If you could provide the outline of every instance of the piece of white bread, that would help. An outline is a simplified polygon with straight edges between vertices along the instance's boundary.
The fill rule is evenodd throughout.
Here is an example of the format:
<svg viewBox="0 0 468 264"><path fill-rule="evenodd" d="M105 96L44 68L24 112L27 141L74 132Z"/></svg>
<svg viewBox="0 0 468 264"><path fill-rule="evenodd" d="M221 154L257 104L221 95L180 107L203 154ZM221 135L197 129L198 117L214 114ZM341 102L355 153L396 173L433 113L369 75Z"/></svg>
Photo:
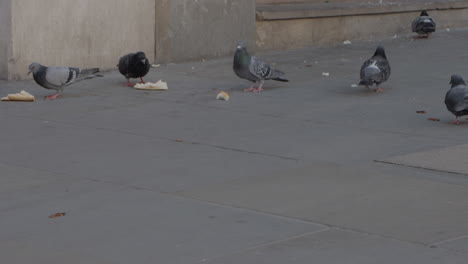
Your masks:
<svg viewBox="0 0 468 264"><path fill-rule="evenodd" d="M230 99L230 95L226 92L222 91L219 93L218 94L216 98L218 100L223 100L228 101Z"/></svg>
<svg viewBox="0 0 468 264"><path fill-rule="evenodd" d="M23 90L19 93L13 94L9 94L5 97L1 98L1 101L26 101L33 102L35 101L35 97L31 94Z"/></svg>
<svg viewBox="0 0 468 264"><path fill-rule="evenodd" d="M139 83L134 86L135 89L150 90L168 90L168 86L167 83L161 80L160 80L156 83L154 83L148 82L144 84Z"/></svg>

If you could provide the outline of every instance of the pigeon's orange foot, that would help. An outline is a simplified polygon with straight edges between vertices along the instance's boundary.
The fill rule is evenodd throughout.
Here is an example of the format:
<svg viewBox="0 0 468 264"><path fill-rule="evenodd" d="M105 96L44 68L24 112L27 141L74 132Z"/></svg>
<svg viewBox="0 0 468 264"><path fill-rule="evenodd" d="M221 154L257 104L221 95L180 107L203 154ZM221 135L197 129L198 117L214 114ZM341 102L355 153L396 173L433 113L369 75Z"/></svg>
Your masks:
<svg viewBox="0 0 468 264"><path fill-rule="evenodd" d="M254 94L255 93L258 93L262 91L265 91L260 87L257 89L253 89Z"/></svg>
<svg viewBox="0 0 468 264"><path fill-rule="evenodd" d="M55 95L46 96L45 99L46 100L53 100L58 98L59 97L61 96L59 94L55 94Z"/></svg>
<svg viewBox="0 0 468 264"><path fill-rule="evenodd" d="M251 88L247 88L242 91L246 92L251 92L255 90L253 86L249 87Z"/></svg>
<svg viewBox="0 0 468 264"><path fill-rule="evenodd" d="M384 90L380 88L378 88L374 91L377 92L384 92Z"/></svg>
<svg viewBox="0 0 468 264"><path fill-rule="evenodd" d="M130 87L134 87L134 83L133 85L129 80L126 85L126 86Z"/></svg>

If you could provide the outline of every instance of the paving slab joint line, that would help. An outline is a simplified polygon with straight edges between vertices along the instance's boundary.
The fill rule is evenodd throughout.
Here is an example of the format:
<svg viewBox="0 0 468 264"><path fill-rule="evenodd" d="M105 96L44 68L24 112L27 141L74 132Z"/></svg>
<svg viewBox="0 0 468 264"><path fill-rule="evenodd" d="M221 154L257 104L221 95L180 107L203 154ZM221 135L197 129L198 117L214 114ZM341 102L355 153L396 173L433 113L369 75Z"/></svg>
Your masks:
<svg viewBox="0 0 468 264"><path fill-rule="evenodd" d="M277 244L283 243L289 241L297 239L327 231L331 230L331 228L326 227L326 228L319 230L311 232L309 232L294 236L283 239L273 241L260 244L243 249L242 249L222 255L216 256L198 261L196 264L203 263L208 261L212 261L218 259L228 256L233 256L239 254L243 252L247 252Z"/></svg>
<svg viewBox="0 0 468 264"><path fill-rule="evenodd" d="M429 247L435 247L448 243L463 239L468 238L468 235L462 235L464 236L459 236L444 240L443 240L436 242L430 244Z"/></svg>
<svg viewBox="0 0 468 264"><path fill-rule="evenodd" d="M449 171L439 169L429 168L419 166L415 165L403 164L395 162L380 160L374 160L374 162L399 166L404 167L420 169L425 170L438 172L442 172L457 175L468 176L468 174L463 173L459 172Z"/></svg>

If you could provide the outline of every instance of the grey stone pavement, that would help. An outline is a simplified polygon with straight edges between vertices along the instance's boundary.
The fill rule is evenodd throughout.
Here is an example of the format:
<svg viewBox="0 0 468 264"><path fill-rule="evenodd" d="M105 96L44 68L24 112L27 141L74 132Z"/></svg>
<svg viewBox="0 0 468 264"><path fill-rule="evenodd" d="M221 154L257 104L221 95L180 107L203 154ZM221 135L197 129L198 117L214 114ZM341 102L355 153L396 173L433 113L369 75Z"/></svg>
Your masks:
<svg viewBox="0 0 468 264"><path fill-rule="evenodd" d="M468 263L468 119L458 126L448 123L454 119L442 103L452 73L458 73L468 78L467 30L441 31L428 40L414 40L406 36L380 40L386 48L393 71L384 93L368 92L364 87L352 88L358 81L359 69L364 59L371 56L378 41L367 41L333 47L262 53L262 58L288 73L291 83L267 82L265 92L258 94L241 92L250 84L237 78L231 70L231 58L167 65L152 70L146 80L167 80L169 91L139 91L123 86L125 80L116 71L104 73L105 77L82 82L67 88L62 99L45 102L42 97L51 93L30 81L0 82L0 96L26 89L39 99L33 103L0 102L0 263L266 263L354 263L358 264L391 263ZM229 102L214 100L220 90L231 93ZM47 217L57 212L66 212L65 216L53 219ZM322 72L330 72L330 77L322 77ZM423 109L427 114L416 114Z"/></svg>

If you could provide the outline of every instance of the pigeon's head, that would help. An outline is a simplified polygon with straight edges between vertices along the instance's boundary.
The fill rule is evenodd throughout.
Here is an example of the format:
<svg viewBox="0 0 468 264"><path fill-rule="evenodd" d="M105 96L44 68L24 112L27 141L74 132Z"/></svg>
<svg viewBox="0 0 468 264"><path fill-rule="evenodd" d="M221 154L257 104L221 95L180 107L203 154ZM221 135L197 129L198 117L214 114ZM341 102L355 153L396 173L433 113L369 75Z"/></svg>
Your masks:
<svg viewBox="0 0 468 264"><path fill-rule="evenodd" d="M426 10L423 10L420 15L421 16L429 16Z"/></svg>
<svg viewBox="0 0 468 264"><path fill-rule="evenodd" d="M376 50L374 54L374 56L380 56L386 59L387 59L385 51L383 46L381 45L379 45Z"/></svg>
<svg viewBox="0 0 468 264"><path fill-rule="evenodd" d="M32 73L34 74L38 72L42 66L41 64L37 63L33 63L29 65L28 70L29 68L28 75Z"/></svg>
<svg viewBox="0 0 468 264"><path fill-rule="evenodd" d="M144 64L146 64L146 58L147 60L145 53L141 51L139 53L138 51L135 55L135 58L140 61Z"/></svg>
<svg viewBox="0 0 468 264"><path fill-rule="evenodd" d="M460 75L456 75L456 74L451 76L451 80L450 83L451 87L454 87L460 85L466 85L464 80Z"/></svg>

